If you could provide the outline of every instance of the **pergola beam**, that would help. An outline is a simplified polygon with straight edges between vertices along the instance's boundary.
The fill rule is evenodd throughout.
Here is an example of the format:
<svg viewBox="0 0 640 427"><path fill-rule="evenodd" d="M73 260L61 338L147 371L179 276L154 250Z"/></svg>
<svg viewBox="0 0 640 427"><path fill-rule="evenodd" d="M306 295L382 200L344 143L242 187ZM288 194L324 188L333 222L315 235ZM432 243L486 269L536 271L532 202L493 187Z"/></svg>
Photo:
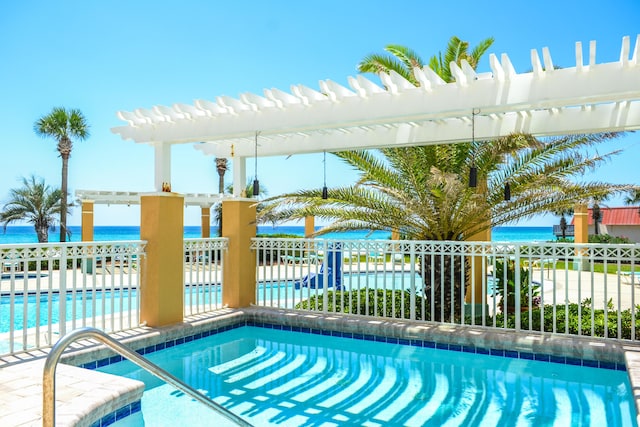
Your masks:
<svg viewBox="0 0 640 427"><path fill-rule="evenodd" d="M582 44L576 44L576 67L555 69L548 48L542 49L542 63L536 50L532 50L532 71L518 74L505 53L499 61L495 55L490 56L491 73L476 73L464 60L460 67L452 63L452 70L457 82L444 84L430 68L415 69L416 78L424 84L417 88L396 73L382 74L383 88L360 75L349 79L349 88L329 80L320 82L320 91L298 85L288 93L275 89L265 90L265 96L244 93L239 99L221 96L214 101L198 100L192 105L177 104L172 107L159 106L117 114L129 125L114 128L113 132L139 143L205 143L209 148L198 145L205 153L226 157L251 157L255 154L253 136L258 129L262 139L272 137L269 149L260 149L260 156L380 147L399 143L397 138L385 139L390 133L383 130L383 125L402 130L410 122L436 133L406 140L403 144L429 144L455 142L469 138L456 127L474 110L479 111L477 118L490 115L493 125L485 127L484 139L491 139L518 131L527 131L537 136L574 133L640 129L640 117L637 112L640 101L640 68L637 63L638 41L630 59L629 37L624 37L619 61L595 65L595 44L591 44L589 66L582 65ZM352 138L344 139L338 148L327 139L326 134L349 133ZM547 125L538 118L550 109L558 113ZM625 103L624 114L617 114L619 103ZM519 111L531 120L518 121ZM359 130L369 127L377 131L366 133ZM581 123L575 116L584 115Z"/></svg>
<svg viewBox="0 0 640 427"><path fill-rule="evenodd" d="M83 190L75 190L75 197L81 202L89 201L95 204L118 205L139 205L141 196L149 193L117 191ZM202 208L208 208L221 201L225 198L230 198L230 195L210 194L188 193L184 195L184 206L198 206Z"/></svg>

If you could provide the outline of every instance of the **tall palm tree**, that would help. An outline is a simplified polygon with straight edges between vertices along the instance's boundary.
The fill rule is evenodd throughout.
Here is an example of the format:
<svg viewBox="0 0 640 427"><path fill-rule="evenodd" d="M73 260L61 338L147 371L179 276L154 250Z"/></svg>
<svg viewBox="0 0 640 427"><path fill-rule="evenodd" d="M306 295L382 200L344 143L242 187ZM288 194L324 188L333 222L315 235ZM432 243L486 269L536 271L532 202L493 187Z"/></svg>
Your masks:
<svg viewBox="0 0 640 427"><path fill-rule="evenodd" d="M220 158L216 157L215 159L216 169L219 176L219 181L218 190L219 194L224 194L224 176L227 170L228 166L228 162L226 158ZM218 234L221 238L222 234L222 222L223 220L221 210L221 202L214 209L215 215L215 219L217 219L218 229Z"/></svg>
<svg viewBox="0 0 640 427"><path fill-rule="evenodd" d="M560 224L559 222L561 233L562 231L562 239L566 239L566 232L568 228L568 224L566 218L566 216L573 215L574 211L573 208L563 208L553 212L554 214L555 215L560 216Z"/></svg>
<svg viewBox="0 0 640 427"><path fill-rule="evenodd" d="M599 236L600 232L600 224L604 216L601 209L601 205L609 198L609 194L596 194L591 197L592 209L592 218L594 225L594 234Z"/></svg>
<svg viewBox="0 0 640 427"><path fill-rule="evenodd" d="M303 190L264 200L260 215L270 215L281 220L301 219L307 216L318 216L330 222L318 234L358 229L379 230L399 230L403 238L421 240L464 240L488 228L511 223L542 213L567 208L577 201L628 190L631 186L594 182L573 182L572 178L581 177L586 169L596 167L617 152L605 154L588 154L587 148L614 137L616 134L578 135L540 140L529 135L515 134L494 141L484 142L475 141L457 144L342 152L334 154L359 171L360 177L354 186L331 189L329 199L323 201L321 189ZM421 262L426 295L430 297L433 285L436 320L440 320L441 307L452 308L445 316L451 320L459 313L463 290L462 274L454 274L454 284L429 283L431 265L436 271L436 278L442 270L449 271L450 265L440 263L440 257ZM386 48L396 59L387 55L369 56L361 62L359 69L364 72L387 72L392 69L418 85L412 73L413 66L422 66L422 60L410 49L391 45ZM446 54L433 57L434 70L446 81L451 81L450 62L473 57L469 64L475 68L480 57L493 42L492 38L486 39L469 54L468 44L454 37L450 41ZM472 166L477 168L478 189L469 187L469 173ZM507 182L512 190L510 200L505 200L504 189ZM454 266L460 272L461 266Z"/></svg>
<svg viewBox="0 0 640 427"><path fill-rule="evenodd" d="M218 187L219 191L219 195L224 193L224 177L226 172L228 168L228 159L224 158L219 158L215 158L216 169L219 176L219 183Z"/></svg>
<svg viewBox="0 0 640 427"><path fill-rule="evenodd" d="M62 192L58 189L53 189L46 185L43 179L37 180L33 175L28 179L23 177L22 181L23 187L11 189L9 199L0 213L0 222L2 222L5 231L8 224L17 221L26 221L33 224L40 244L48 242L48 230L57 223L56 218L60 213L61 207L61 198Z"/></svg>
<svg viewBox="0 0 640 427"><path fill-rule="evenodd" d="M68 231L66 224L67 219L68 174L68 161L72 151L73 145L72 138L80 140L85 140L89 135L89 126L83 114L77 109L67 109L60 107L56 107L47 115L40 117L34 125L34 130L36 134L42 137L47 137L54 138L57 142L57 149L62 160L61 185L62 199L61 197L60 220L60 242L65 242Z"/></svg>

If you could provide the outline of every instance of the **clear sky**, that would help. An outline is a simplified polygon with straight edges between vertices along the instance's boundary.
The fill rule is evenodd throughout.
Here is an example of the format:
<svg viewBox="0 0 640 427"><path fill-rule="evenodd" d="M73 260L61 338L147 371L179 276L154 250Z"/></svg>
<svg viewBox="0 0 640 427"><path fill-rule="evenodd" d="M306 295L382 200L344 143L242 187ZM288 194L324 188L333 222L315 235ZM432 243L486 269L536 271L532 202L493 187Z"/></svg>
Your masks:
<svg viewBox="0 0 640 427"><path fill-rule="evenodd" d="M330 79L347 86L347 77L356 74L356 64L368 53L381 52L387 43L406 44L426 59L444 48L453 34L473 44L489 36L496 38L489 52L509 55L518 73L530 70L530 49L549 47L555 65L567 67L575 66L575 42L597 41L597 63L618 60L623 36L630 35L633 49L636 35L640 32L640 0L467 1L447 2L412 0L396 2L373 0L270 1L158 0L0 1L0 203L6 202L10 188L18 187L21 177L34 174L59 188L61 163L53 140L44 140L34 134L33 123L56 106L81 109L91 126L91 138L75 144L70 161L69 191L78 190L153 191L153 152L150 147L123 140L109 129L124 124L116 116L117 111L214 99L221 94L236 97L245 92L261 93L265 87L289 91L292 84L303 84L318 90L318 80ZM271 195L322 185L322 154L260 159L258 176ZM172 190L187 193L217 193L217 176L213 159L186 145L173 148ZM635 133L602 147L601 151L619 148L625 152L589 176L594 180L639 184L640 134ZM139 208L122 206L96 206L95 225L139 225ZM353 182L356 175L330 154L327 158L329 187ZM189 207L184 214L186 225L199 225L199 208ZM547 216L517 225L550 225L559 219ZM74 208L69 224L80 224L80 208ZM488 53L478 67L479 72L489 71ZM623 204L619 199L608 202L609 207Z"/></svg>

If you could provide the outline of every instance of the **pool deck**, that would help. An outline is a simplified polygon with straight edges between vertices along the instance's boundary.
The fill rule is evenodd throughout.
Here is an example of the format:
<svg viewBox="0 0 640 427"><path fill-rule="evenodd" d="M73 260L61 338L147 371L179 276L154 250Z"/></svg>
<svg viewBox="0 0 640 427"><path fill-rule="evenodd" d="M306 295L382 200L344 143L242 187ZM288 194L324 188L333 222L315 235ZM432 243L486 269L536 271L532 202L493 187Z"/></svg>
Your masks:
<svg viewBox="0 0 640 427"><path fill-rule="evenodd" d="M90 426L92 421L103 417L130 403L141 399L145 387L142 382L67 365L61 364L57 366L56 381L56 426ZM44 359L36 356L34 360L13 364L0 368L0 425L10 427L42 426L42 383Z"/></svg>
<svg viewBox="0 0 640 427"><path fill-rule="evenodd" d="M549 354L565 357L574 357L610 363L625 363L637 408L640 414L640 346L616 340L600 340L587 337L573 337L534 333L519 333L473 327L355 316L317 313L252 307L244 309L225 309L188 318L181 324L158 328L138 328L113 335L134 349L142 348L205 331L246 321L277 324L287 327L319 328L323 330L357 334L368 334L409 340L424 339L456 346L473 345L485 348ZM141 383L97 372L66 365L59 365L56 404L59 425L91 425L92 420L118 408L123 403L139 397ZM0 425L20 427L42 425L42 367L46 352L39 351L0 359ZM83 341L75 345L65 362L77 365L111 356L110 350L90 341Z"/></svg>

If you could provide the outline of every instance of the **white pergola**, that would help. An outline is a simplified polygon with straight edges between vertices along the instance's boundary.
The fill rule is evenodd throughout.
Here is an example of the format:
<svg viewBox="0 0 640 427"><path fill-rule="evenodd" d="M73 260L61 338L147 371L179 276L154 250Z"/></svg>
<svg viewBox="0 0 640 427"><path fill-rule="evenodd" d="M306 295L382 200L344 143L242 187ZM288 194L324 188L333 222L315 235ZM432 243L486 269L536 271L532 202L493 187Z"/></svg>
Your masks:
<svg viewBox="0 0 640 427"><path fill-rule="evenodd" d="M362 76L348 77L348 88L330 80L319 81L319 90L294 84L289 92L273 88L264 90L264 96L251 93L242 94L238 99L220 95L215 101L197 100L191 105L155 106L150 109L139 108L132 112L121 111L116 114L127 123L111 130L123 138L155 147L155 191L161 191L163 183L170 183L170 149L173 144L191 143L204 154L233 159L234 189L237 197L246 184L246 158L258 157L388 147L398 147L461 142L471 140L471 118L475 117L475 136L477 140L489 140L516 132L522 132L540 136L640 129L640 34L632 50L629 36L623 37L619 60L607 63L596 63L596 41L591 41L585 56L581 42L575 44L575 66L556 69L548 48L542 48L542 59L536 49L531 50L531 71L517 73L507 55L489 55L490 72L477 73L464 60L461 66L450 63L456 82L446 83L427 67L413 69L420 86L415 86L394 72L380 74L381 86Z"/></svg>
<svg viewBox="0 0 640 427"><path fill-rule="evenodd" d="M140 196L148 193L120 191L80 190L75 190L75 196L82 202L93 202L97 204L118 205L140 205ZM223 199L225 195L216 194L186 193L188 194L183 194L185 207L190 206L197 206L203 208L209 208L216 203Z"/></svg>

